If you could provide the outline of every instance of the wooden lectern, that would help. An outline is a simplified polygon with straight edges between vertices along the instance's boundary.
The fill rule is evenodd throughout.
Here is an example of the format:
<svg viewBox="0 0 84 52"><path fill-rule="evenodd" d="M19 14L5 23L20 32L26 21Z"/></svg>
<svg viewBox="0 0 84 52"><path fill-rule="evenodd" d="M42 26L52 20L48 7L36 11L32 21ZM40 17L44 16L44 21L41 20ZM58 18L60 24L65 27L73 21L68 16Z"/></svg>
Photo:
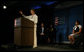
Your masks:
<svg viewBox="0 0 84 52"><path fill-rule="evenodd" d="M23 18L17 18L16 21L16 26L14 28L14 44L20 46L33 46L34 44L34 22L33 22L28 19L21 17Z"/></svg>

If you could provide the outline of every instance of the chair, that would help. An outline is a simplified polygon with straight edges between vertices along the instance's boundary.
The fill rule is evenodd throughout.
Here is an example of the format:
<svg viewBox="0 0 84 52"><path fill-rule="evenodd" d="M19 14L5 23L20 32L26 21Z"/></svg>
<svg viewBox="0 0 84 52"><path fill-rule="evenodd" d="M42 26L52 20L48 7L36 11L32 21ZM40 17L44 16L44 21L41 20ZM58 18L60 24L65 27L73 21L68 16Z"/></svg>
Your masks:
<svg viewBox="0 0 84 52"><path fill-rule="evenodd" d="M74 46L78 48L80 47L81 43L83 43L83 29L79 36L75 37L75 39Z"/></svg>

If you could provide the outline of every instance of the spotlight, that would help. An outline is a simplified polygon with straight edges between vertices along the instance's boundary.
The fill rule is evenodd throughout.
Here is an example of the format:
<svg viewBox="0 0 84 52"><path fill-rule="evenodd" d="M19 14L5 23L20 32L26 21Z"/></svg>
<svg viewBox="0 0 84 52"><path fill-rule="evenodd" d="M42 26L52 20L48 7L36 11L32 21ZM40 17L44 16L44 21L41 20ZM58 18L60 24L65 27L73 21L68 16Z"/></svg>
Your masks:
<svg viewBox="0 0 84 52"><path fill-rule="evenodd" d="M6 9L8 7L4 5L3 8L4 9Z"/></svg>

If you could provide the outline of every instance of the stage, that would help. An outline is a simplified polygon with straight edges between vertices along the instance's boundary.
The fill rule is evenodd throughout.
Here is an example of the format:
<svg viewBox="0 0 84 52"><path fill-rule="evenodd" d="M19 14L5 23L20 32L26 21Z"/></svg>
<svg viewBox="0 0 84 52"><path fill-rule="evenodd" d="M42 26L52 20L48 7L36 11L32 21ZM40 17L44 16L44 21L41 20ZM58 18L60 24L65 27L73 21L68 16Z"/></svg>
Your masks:
<svg viewBox="0 0 84 52"><path fill-rule="evenodd" d="M55 44L51 45L53 44L48 44L46 45L38 45L38 47L37 48L25 47L17 47L16 45L16 47L12 45L3 45L1 46L2 48L1 47L2 51L83 51L83 47L81 45L80 48L75 48L71 47L68 45L60 44L62 45Z"/></svg>

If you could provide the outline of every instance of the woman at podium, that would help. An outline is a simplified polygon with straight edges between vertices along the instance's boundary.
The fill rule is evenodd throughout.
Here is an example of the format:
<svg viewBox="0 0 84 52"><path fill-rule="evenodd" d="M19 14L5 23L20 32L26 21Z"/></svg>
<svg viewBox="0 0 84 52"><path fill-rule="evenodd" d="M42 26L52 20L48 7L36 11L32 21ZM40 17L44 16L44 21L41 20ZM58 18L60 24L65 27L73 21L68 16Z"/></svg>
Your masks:
<svg viewBox="0 0 84 52"><path fill-rule="evenodd" d="M36 31L37 27L38 17L35 13L35 10L33 9L30 10L31 15L29 16L25 16L21 10L20 13L23 17L24 17L34 22L34 28L35 26L34 31L34 43L33 48L36 48L37 46L37 34L36 36L37 32L36 34L37 29Z"/></svg>

